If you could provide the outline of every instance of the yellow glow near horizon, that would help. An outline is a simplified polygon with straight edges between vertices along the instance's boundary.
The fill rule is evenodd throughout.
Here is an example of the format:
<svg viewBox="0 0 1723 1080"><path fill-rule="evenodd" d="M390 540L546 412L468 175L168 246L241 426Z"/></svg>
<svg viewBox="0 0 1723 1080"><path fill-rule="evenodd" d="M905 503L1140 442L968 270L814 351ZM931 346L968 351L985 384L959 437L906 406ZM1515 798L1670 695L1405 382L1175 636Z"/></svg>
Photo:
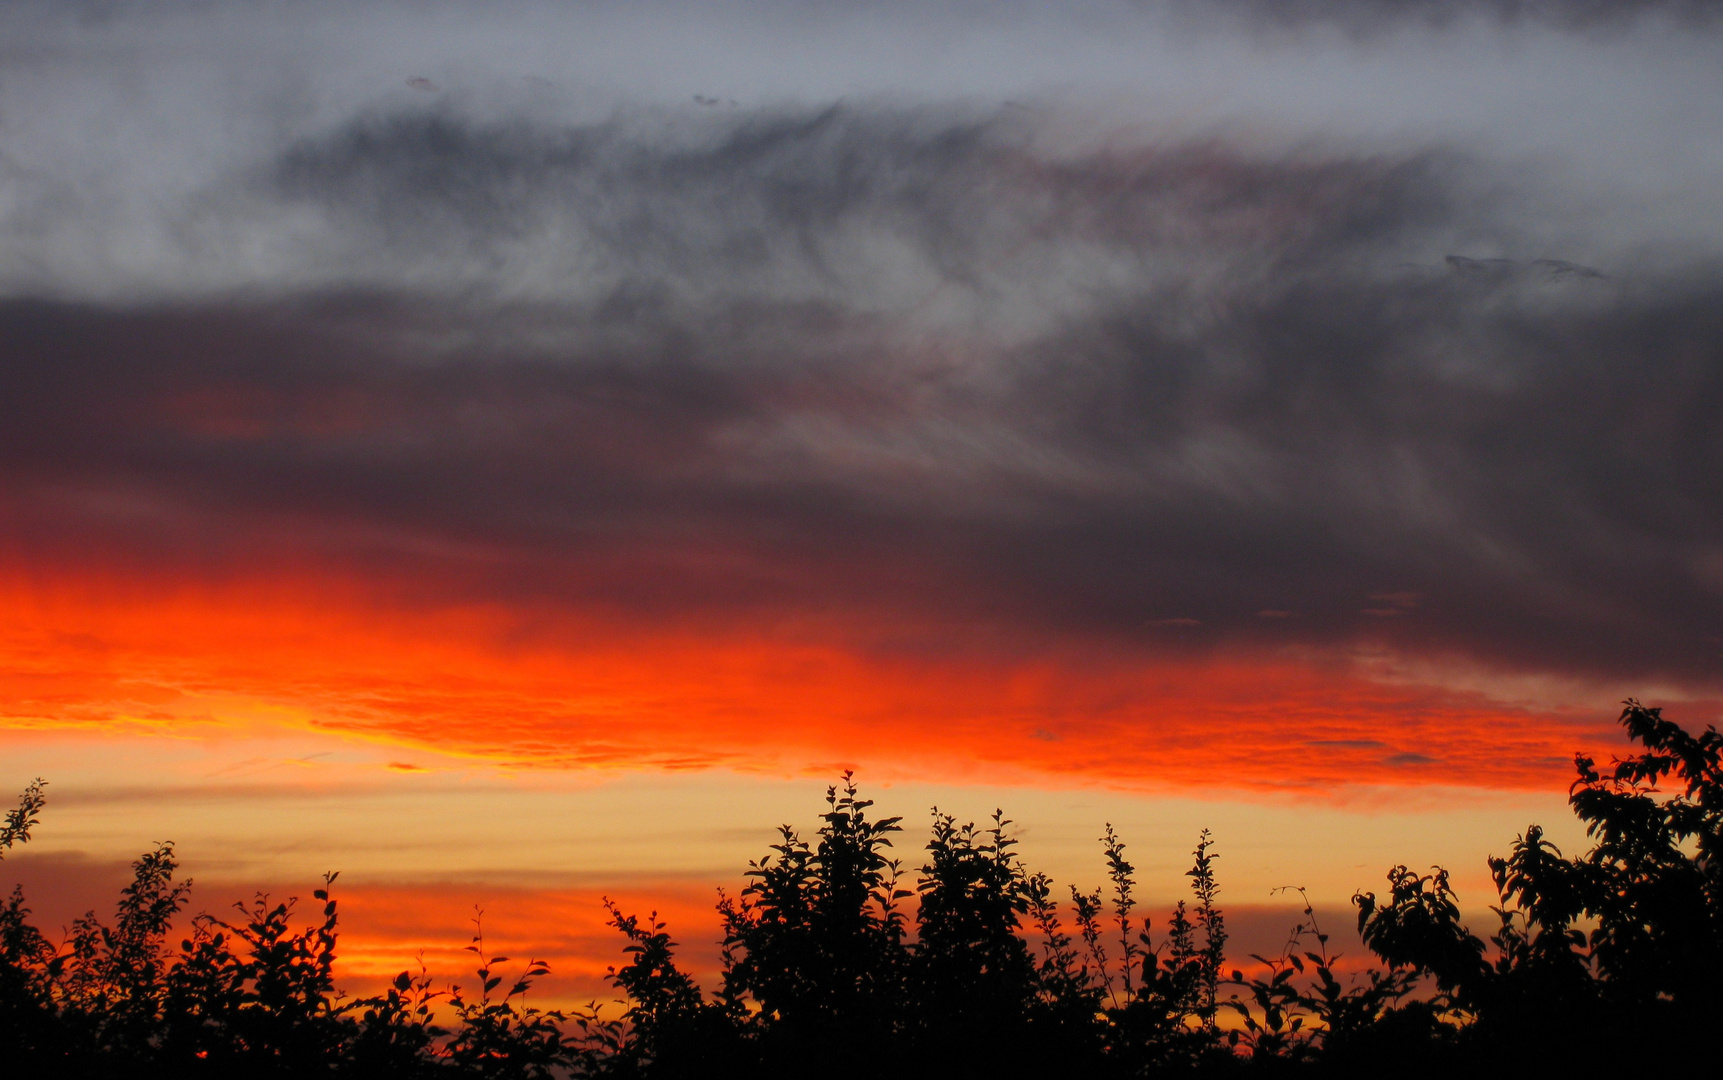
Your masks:
<svg viewBox="0 0 1723 1080"><path fill-rule="evenodd" d="M9 790L39 773L50 778L50 803L34 840L0 868L27 883L32 904L48 925L59 925L86 908L109 909L129 859L159 840L174 840L186 875L196 879L193 907L215 910L260 888L278 895L306 895L326 870L339 870L344 913L343 972L362 983L410 966L416 953L448 977L461 972L472 908L483 907L496 941L551 959L558 975L549 986L568 1001L604 992L602 973L620 954L597 901L603 894L667 914L693 969L711 975L718 922L710 907L717 888L740 889L747 861L763 854L781 822L814 832L826 781L807 777L765 777L722 770L515 770L422 752L406 763L392 744L256 720L165 736L145 730L6 729L0 736ZM1277 886L1303 886L1323 911L1344 910L1355 889L1376 887L1389 864L1447 865L1470 908L1480 911L1492 896L1483 860L1535 820L1565 847L1581 839L1559 791L1542 794L1430 788L1355 792L1346 804L1282 795L1211 797L1132 794L1095 785L1052 786L871 782L859 778L878 815L905 818L896 849L907 867L917 866L931 806L976 821L1003 807L1029 866L1087 890L1105 882L1097 837L1109 821L1127 842L1150 919L1183 894L1190 851L1203 827L1215 836L1225 903L1238 912L1239 952L1275 949L1298 912L1295 897L1270 894Z"/></svg>

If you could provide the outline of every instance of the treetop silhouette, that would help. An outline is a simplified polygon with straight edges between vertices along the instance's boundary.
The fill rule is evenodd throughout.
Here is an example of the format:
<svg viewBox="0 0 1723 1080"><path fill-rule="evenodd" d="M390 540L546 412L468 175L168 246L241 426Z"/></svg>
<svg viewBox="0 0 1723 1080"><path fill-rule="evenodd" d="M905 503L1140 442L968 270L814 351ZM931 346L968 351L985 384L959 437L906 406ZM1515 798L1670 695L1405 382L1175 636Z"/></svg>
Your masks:
<svg viewBox="0 0 1723 1080"><path fill-rule="evenodd" d="M1099 837L1104 886L1087 891L1027 870L1003 810L977 826L935 809L918 861L899 854L903 819L875 816L849 773L831 789L811 837L786 824L734 894L720 893L722 975L710 992L678 968L670 927L603 902L624 947L610 980L623 997L619 1009L543 1010L525 1000L549 965L493 955L475 918L476 984L444 987L425 970L402 972L378 995L348 1001L334 986L339 912L328 875L304 924L298 902L260 895L225 917L197 914L169 944L190 895L170 843L140 856L110 920L83 915L56 942L33 925L20 889L0 909L0 1050L19 1075L63 1077L786 1077L865 1068L937 1077L1149 1076L1158 1074L1531 1072L1606 1067L1699 1052L1723 999L1723 737L1712 727L1697 736L1630 700L1620 722L1639 751L1603 767L1580 755L1569 799L1593 846L1568 857L1533 824L1488 863L1497 893L1488 937L1471 931L1447 871L1391 867L1384 890L1356 894L1357 935L1376 965L1348 973L1308 898L1282 952L1230 967L1213 839L1199 835L1186 876L1190 894L1160 920L1144 915L1126 845L1109 824ZM0 855L28 841L46 802L37 780L0 824Z"/></svg>

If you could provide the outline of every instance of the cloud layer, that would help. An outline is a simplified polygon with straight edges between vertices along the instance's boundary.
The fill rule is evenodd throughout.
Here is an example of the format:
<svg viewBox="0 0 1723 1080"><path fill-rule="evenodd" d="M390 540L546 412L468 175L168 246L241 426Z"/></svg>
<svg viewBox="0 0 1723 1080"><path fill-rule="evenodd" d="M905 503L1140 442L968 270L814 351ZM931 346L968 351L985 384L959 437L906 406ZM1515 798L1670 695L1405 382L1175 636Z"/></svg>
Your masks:
<svg viewBox="0 0 1723 1080"><path fill-rule="evenodd" d="M337 560L374 548L460 568L424 571L425 588L603 601L628 609L879 607L912 625L980 620L1038 634L1342 644L1365 639L1525 667L1709 680L1715 668L1723 558L1719 481L1723 277L1708 265L1589 267L1528 250L1521 257L1444 255L1447 247L1498 250L1519 240L1473 164L1444 155L1262 158L1208 142L1057 159L1023 149L1006 120L934 124L921 115L833 109L733 121L691 147L638 142L611 128L487 128L439 116L371 119L287 149L251 194L325 219L323 264L353 280L280 295L113 307L21 300L6 305L4 458L17 544L159 545L170 562L194 528L217 561L278 557L276 546L306 544Z"/></svg>
<svg viewBox="0 0 1723 1080"><path fill-rule="evenodd" d="M1326 671L1369 655L1397 664L1716 693L1723 614L1723 238L1706 214L1703 145L1640 175L1614 177L1608 150L1588 149L1570 171L1450 137L1308 138L1228 122L1119 132L1096 104L870 97L749 103L701 93L680 104L570 105L556 87L456 92L443 70L403 68L384 93L239 94L230 112L201 98L165 129L178 159L119 127L111 147L11 118L25 150L0 160L8 254L0 258L0 555L9 581L325 591L396 613L503 608L523 640L567 642L571 626L633 640L730 642L797 642L893 664L908 656L967 685L1043 657L1107 656L1106 687L1133 671L1222 664L1230 687L1251 662ZM1321 742L1390 772L1438 758L1376 731L1324 730ZM1376 705L1408 726L1502 714L1439 690ZM85 132L100 79L80 76L54 115ZM424 702L376 722L419 739L449 712ZM1154 677L1121 691L1120 725L1145 724ZM460 743L519 754L534 736L473 730ZM1560 22L1589 22L1601 7L1527 6ZM39 93L45 53L9 56ZM191 118L230 120L232 139L205 137ZM577 759L565 725L540 750ZM164 96L120 116L168 117ZM1038 705L1017 718L1032 733L1053 713ZM963 709L943 699L934 711L961 729ZM865 685L847 670L810 685ZM1057 767L1081 772L1090 742Z"/></svg>

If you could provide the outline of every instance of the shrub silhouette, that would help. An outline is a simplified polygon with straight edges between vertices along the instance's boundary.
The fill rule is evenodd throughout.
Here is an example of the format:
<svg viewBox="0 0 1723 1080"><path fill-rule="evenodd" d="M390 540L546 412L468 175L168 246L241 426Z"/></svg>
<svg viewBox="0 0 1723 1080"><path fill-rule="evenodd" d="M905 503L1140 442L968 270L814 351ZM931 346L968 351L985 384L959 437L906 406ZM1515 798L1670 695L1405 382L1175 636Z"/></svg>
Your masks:
<svg viewBox="0 0 1723 1080"><path fill-rule="evenodd" d="M1565 857L1534 824L1489 864L1498 895L1488 939L1468 929L1447 871L1391 868L1385 892L1356 894L1358 937L1378 965L1348 977L1309 900L1279 956L1254 956L1256 974L1228 968L1214 845L1205 831L1193 849L1189 900L1177 903L1158 930L1139 910L1136 871L1110 824L1099 839L1106 887L1086 892L1025 869L1002 811L978 827L936 810L913 881L895 852L902 819L874 817L849 774L830 790L813 837L786 825L735 896L720 894L723 976L711 994L678 968L669 927L604 904L624 950L610 980L625 999L614 1016L595 1006L570 1014L527 1005L528 990L549 968L534 959L506 974L475 918L476 984L443 988L424 970L403 972L379 995L347 1002L333 985L339 914L329 874L302 924L298 902L258 896L226 917L195 915L174 948L168 938L190 895L170 843L140 856L109 922L87 913L56 943L34 926L19 889L0 908L0 1050L13 1075L55 1077L748 1077L754 1080L869 1068L910 1076L968 1077L1295 1074L1522 1072L1614 1067L1699 1053L1723 998L1723 739L1714 728L1696 736L1630 700L1620 722L1641 751L1603 767L1579 756L1569 801L1594 844L1584 855ZM0 824L0 855L29 840L46 800L37 780Z"/></svg>
<svg viewBox="0 0 1723 1080"><path fill-rule="evenodd" d="M1697 737L1661 717L1661 711L1629 700L1619 721L1643 752L1615 760L1606 771L1580 754L1569 802L1596 845L1582 857L1566 859L1535 824L1513 842L1509 856L1488 861L1498 892L1498 928L1487 943L1464 927L1445 871L1422 876L1400 866L1390 871L1387 899L1358 895L1360 937L1393 970L1434 980L1444 1033L1476 1059L1549 1065L1558 1057L1595 1066L1602 1060L1636 1058L1652 1038L1665 1053L1699 1052L1702 1034L1723 1005L1723 771L1723 739L1713 726Z"/></svg>
<svg viewBox="0 0 1723 1080"><path fill-rule="evenodd" d="M811 846L786 825L770 854L749 866L749 882L735 902L722 902L726 956L723 993L730 1002L753 1001L758 1010L750 1015L754 1032L769 1060L792 1062L817 1049L842 1057L865 1054L890 1040L898 1028L907 979L900 902L909 894L899 887L899 864L887 854L900 819L868 820L870 801L858 799L853 781L846 775L844 789L830 789L816 845Z"/></svg>

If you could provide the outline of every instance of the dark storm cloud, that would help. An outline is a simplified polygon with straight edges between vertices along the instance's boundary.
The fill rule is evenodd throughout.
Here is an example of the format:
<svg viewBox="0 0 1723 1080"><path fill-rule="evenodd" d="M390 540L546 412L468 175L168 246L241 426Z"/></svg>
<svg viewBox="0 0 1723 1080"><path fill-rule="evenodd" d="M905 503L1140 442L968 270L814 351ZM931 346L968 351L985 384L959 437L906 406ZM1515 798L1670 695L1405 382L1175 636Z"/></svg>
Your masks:
<svg viewBox="0 0 1723 1080"><path fill-rule="evenodd" d="M1535 223L1518 222L1514 176L1453 154L1254 154L1219 141L1055 155L1008 119L841 107L737 116L647 138L636 122L554 127L473 121L442 112L372 115L292 146L208 200L318 226L317 247L355 286L248 288L235 297L132 305L13 300L0 309L0 464L8 546L37 562L115 559L206 575L333 561L394 581L420 601L482 597L549 605L602 603L644 618L884 612L904 628L982 626L1025 639L1089 638L1173 650L1242 641L1321 647L1378 642L1412 655L1460 654L1513 668L1714 681L1723 620L1723 270L1703 261L1595 266L1535 247Z"/></svg>

